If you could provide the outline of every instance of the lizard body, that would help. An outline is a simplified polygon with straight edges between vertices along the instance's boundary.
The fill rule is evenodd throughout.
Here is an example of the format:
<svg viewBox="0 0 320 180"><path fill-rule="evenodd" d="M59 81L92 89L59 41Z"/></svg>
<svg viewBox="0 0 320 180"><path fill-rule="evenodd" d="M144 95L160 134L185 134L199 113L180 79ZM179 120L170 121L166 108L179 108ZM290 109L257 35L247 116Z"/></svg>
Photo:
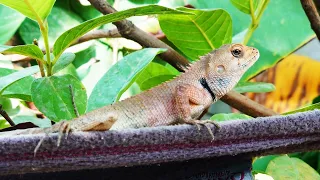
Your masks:
<svg viewBox="0 0 320 180"><path fill-rule="evenodd" d="M247 69L255 63L259 57L259 53L257 49L239 44L229 44L216 49L204 56L200 57L200 60L191 65L186 71L172 80L164 83L142 93L129 98L104 107L100 108L70 121L59 122L51 127L51 132L72 131L119 130L129 128L149 127L156 126L187 123L188 124L197 124L201 122L196 120L211 104L223 96L235 86ZM13 134L28 134L41 133L45 132L43 129L37 128L20 130Z"/></svg>

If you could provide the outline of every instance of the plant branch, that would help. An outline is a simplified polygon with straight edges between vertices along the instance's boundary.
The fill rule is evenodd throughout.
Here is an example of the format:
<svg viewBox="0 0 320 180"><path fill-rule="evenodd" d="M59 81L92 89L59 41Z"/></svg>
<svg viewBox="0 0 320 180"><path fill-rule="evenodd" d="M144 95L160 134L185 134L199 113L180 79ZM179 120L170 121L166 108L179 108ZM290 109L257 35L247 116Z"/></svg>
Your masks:
<svg viewBox="0 0 320 180"><path fill-rule="evenodd" d="M119 33L117 29L105 30L107 29L99 29L101 30L96 30L89 32L81 37L79 39L72 43L72 45L78 44L95 39L106 38L113 38L122 37L120 33Z"/></svg>
<svg viewBox="0 0 320 180"><path fill-rule="evenodd" d="M15 124L6 112L7 111L3 110L3 108L1 104L0 105L0 115L2 115L5 119L11 126L15 126Z"/></svg>
<svg viewBox="0 0 320 180"><path fill-rule="evenodd" d="M317 37L320 42L320 17L315 5L313 1L311 0L300 0L303 8L310 22L311 27L317 36Z"/></svg>
<svg viewBox="0 0 320 180"><path fill-rule="evenodd" d="M126 20L120 21L112 23L117 26L118 30L122 36L135 41L146 47L165 48L169 49L164 53L160 54L160 57L165 61L169 63L176 68L182 72L189 64L188 60L187 60L169 46L151 35L143 31L137 27L130 21ZM269 116L277 114L269 109L236 92L231 91L224 96L222 100L231 106L238 109L244 113L249 115L253 117L264 116ZM103 14L108 14L118 12L104 0L88 0L92 5Z"/></svg>
<svg viewBox="0 0 320 180"><path fill-rule="evenodd" d="M277 115L277 113L254 101L253 101L249 98L234 91L230 91L229 93L221 98L222 101L237 109L242 112L251 116L254 117L270 116Z"/></svg>

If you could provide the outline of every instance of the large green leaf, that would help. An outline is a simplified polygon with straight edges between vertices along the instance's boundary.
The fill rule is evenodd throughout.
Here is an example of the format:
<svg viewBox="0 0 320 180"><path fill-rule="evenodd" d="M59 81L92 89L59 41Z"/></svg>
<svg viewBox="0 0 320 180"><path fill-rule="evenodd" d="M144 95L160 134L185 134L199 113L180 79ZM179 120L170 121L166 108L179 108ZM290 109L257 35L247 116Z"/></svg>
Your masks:
<svg viewBox="0 0 320 180"><path fill-rule="evenodd" d="M107 72L98 82L94 88L92 92L88 101L88 112L93 110L107 105L112 103L118 99L119 99L123 92L134 82L134 78L151 62L156 55L160 53L165 51L164 49L154 48L147 48L137 51L126 56L121 60L111 67Z"/></svg>
<svg viewBox="0 0 320 180"><path fill-rule="evenodd" d="M284 0L271 0L262 16L259 26L254 32L248 44L248 45L256 47L260 52L260 58L245 74L241 80L247 80L249 79L263 70L272 66L278 62L278 61L292 52L314 37L314 32L310 29L310 24L302 8L300 1ZM251 21L249 16L241 12L233 6L231 2L222 0L218 1L198 0L187 0L189 3L197 8L204 8L208 9L215 8L221 8L226 9L231 16L233 21L234 33L233 35L236 35L249 27Z"/></svg>
<svg viewBox="0 0 320 180"><path fill-rule="evenodd" d="M237 8L244 13L249 14L251 13L250 6L250 0L230 0L233 5ZM254 13L258 5L258 0L252 0L253 2L253 8L254 12L252 13Z"/></svg>
<svg viewBox="0 0 320 180"><path fill-rule="evenodd" d="M200 10L184 8L177 8L182 11L189 12L196 15L159 15L159 21L161 28L166 35L168 39L186 55L194 60L199 58L199 56L203 55L219 47L224 44L230 43L232 38L232 24L230 15L226 11L222 9L210 10Z"/></svg>
<svg viewBox="0 0 320 180"><path fill-rule="evenodd" d="M31 83L32 83L34 79L32 76L28 76L26 77L16 81L10 85L5 89L1 95L2 97L11 98L16 98L21 99L27 101L31 101ZM16 70L8 69L4 68L0 68L0 77L6 76L12 73L17 72Z"/></svg>
<svg viewBox="0 0 320 180"><path fill-rule="evenodd" d="M7 54L18 54L27 56L38 60L42 60L43 58L43 54L39 47L35 45L26 45L12 46L0 45L0 53Z"/></svg>
<svg viewBox="0 0 320 180"><path fill-rule="evenodd" d="M56 122L63 120L68 120L72 119L76 117L75 110L72 104L72 99L71 92L69 87L71 84L74 94L75 105L80 115L85 113L87 100L86 91L84 87L80 81L71 75L67 74L62 76L54 76L41 78L37 79L33 82L31 87L32 99L37 108L46 116L50 119Z"/></svg>
<svg viewBox="0 0 320 180"><path fill-rule="evenodd" d="M63 8L54 6L56 7L53 7L51 12L46 21L48 22L49 30L49 37L48 35L49 42L53 43L60 35L71 28L76 26L80 24L82 21L82 19L74 13L67 10ZM38 24L34 21L26 18L19 29L19 33L23 41L27 44L28 44L32 43L34 39L38 39L39 45L40 47L44 47L44 45L42 39L40 30Z"/></svg>
<svg viewBox="0 0 320 180"><path fill-rule="evenodd" d="M66 67L70 64L72 63L72 62L75 58L75 54L68 52L67 53L63 53L57 61L53 67L52 72L53 74L56 73Z"/></svg>
<svg viewBox="0 0 320 180"><path fill-rule="evenodd" d="M19 27L22 22L25 18L24 16L8 7L1 5L0 6L0 44L3 44L7 42L13 35Z"/></svg>
<svg viewBox="0 0 320 180"><path fill-rule="evenodd" d="M287 179L297 180L304 179L308 179L313 180L320 179L320 175L311 167L303 161L297 158L291 158L285 155L286 156L283 156L277 157L271 160L267 167L266 172L269 175L278 180Z"/></svg>
<svg viewBox="0 0 320 180"><path fill-rule="evenodd" d="M0 96L6 88L13 83L25 77L29 76L38 72L39 72L39 67L37 66L32 66L13 73L2 77L0 77Z"/></svg>
<svg viewBox="0 0 320 180"><path fill-rule="evenodd" d="M261 93L270 92L275 90L275 86L274 85L270 83L258 82L239 82L233 90L239 93L252 92L257 93Z"/></svg>
<svg viewBox="0 0 320 180"><path fill-rule="evenodd" d="M31 19L35 20L36 21L40 19L43 20L48 16L55 2L55 0L47 0L43 1L37 0L0 0L0 3L12 8L18 11Z"/></svg>
<svg viewBox="0 0 320 180"><path fill-rule="evenodd" d="M116 21L118 21L131 16L135 16L153 14L181 14L185 12L179 11L178 11L168 8L160 6L154 5L150 5L148 6L140 7L114 13L102 16L85 22L67 31L60 36L57 40L54 45L53 50L54 55L55 55L57 59L61 54L72 42L86 33L91 30L95 28L104 24Z"/></svg>

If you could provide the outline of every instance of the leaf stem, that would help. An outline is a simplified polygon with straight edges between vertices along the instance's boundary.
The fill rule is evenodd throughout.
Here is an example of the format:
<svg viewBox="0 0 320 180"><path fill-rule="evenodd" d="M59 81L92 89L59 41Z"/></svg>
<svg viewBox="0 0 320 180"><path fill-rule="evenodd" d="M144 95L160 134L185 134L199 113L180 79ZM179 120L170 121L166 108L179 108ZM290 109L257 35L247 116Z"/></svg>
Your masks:
<svg viewBox="0 0 320 180"><path fill-rule="evenodd" d="M47 76L51 76L52 73L51 72L52 67L50 57L50 49L48 37L48 26L47 22L43 22L43 20L41 18L30 3L29 0L24 0L24 1L29 8L33 13L35 16L39 26L40 30L41 33L44 39L45 47L46 51L47 63L46 61Z"/></svg>
<svg viewBox="0 0 320 180"><path fill-rule="evenodd" d="M45 61L41 60L43 61L36 59L37 64L38 63L40 71L42 77L45 77L45 72L43 66L43 62ZM33 42L34 45L38 46L38 42L37 39L34 39Z"/></svg>
<svg viewBox="0 0 320 180"><path fill-rule="evenodd" d="M258 26L263 13L265 10L270 0L263 0L261 8L258 9L258 14L256 17L255 14L253 4L253 0L250 0L250 9L251 19L251 23L243 41L243 45L244 44L246 45L249 41L253 33Z"/></svg>

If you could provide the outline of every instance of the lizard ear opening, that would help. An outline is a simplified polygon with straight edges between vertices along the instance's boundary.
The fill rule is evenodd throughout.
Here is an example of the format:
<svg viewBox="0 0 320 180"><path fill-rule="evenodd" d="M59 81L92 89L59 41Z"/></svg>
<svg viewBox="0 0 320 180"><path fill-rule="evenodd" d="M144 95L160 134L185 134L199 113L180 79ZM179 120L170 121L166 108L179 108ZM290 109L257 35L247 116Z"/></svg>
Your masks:
<svg viewBox="0 0 320 180"><path fill-rule="evenodd" d="M225 68L223 65L218 65L216 68L216 70L219 74L224 73L226 69Z"/></svg>

